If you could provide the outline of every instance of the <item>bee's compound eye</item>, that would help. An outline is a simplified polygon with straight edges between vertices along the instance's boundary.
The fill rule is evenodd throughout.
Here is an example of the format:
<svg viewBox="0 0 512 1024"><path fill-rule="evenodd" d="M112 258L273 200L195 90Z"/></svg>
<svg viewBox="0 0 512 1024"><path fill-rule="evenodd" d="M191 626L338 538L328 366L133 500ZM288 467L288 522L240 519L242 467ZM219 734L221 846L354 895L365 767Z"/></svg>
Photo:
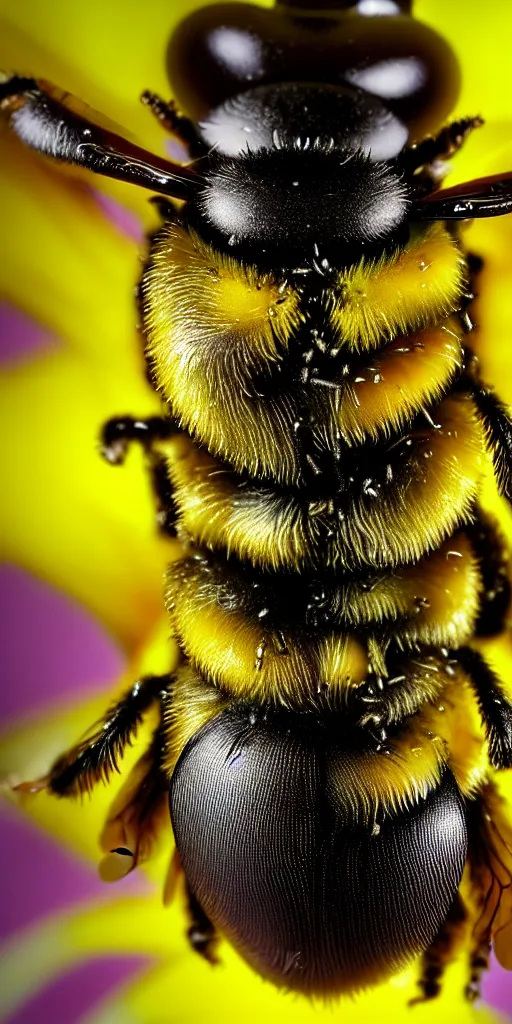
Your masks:
<svg viewBox="0 0 512 1024"><path fill-rule="evenodd" d="M194 11L177 26L168 47L168 71L173 94L186 112L198 122L229 98L261 85L284 81L351 85L381 99L395 116L410 129L411 136L415 138L437 129L453 108L459 92L460 76L456 58L448 44L429 27L407 15L408 4L399 0L340 0L318 5L296 1L277 4L272 10L246 3L213 3Z"/></svg>
<svg viewBox="0 0 512 1024"><path fill-rule="evenodd" d="M305 729L297 715L251 722L247 711L230 709L205 726L183 751L171 782L171 811L178 850L190 886L211 919L260 973L285 987L311 993L346 992L384 979L428 946L446 916L460 882L467 851L466 825L460 796L451 772L446 771L438 787L412 810L384 819L380 827L363 819L361 800L359 824L354 820L354 809L345 804L343 781L356 770L354 755L339 747L312 718Z"/></svg>
<svg viewBox="0 0 512 1024"><path fill-rule="evenodd" d="M325 13L331 10L337 11L347 9L356 8L359 13L367 16L396 14L401 12L410 13L412 0L322 0L316 6L316 11L320 10ZM312 8L312 0L276 0L276 7L295 12L304 8L311 12Z"/></svg>

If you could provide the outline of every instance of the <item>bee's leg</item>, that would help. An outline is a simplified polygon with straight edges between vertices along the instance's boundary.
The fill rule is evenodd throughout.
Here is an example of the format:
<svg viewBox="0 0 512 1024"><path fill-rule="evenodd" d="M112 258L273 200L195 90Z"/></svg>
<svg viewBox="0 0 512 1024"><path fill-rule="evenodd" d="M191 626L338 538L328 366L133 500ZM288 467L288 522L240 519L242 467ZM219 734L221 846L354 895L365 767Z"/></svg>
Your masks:
<svg viewBox="0 0 512 1024"><path fill-rule="evenodd" d="M190 921L190 925L187 931L187 936L192 949L214 966L219 962L216 954L217 936L215 928L205 912L202 906L192 891L187 880L186 884L187 908Z"/></svg>
<svg viewBox="0 0 512 1024"><path fill-rule="evenodd" d="M478 616L474 629L474 635L478 637L487 637L500 634L505 631L512 594L511 590L509 556L505 542L498 525L491 517L478 510L476 520L466 528L466 532L478 561L480 568L483 589Z"/></svg>
<svg viewBox="0 0 512 1024"><path fill-rule="evenodd" d="M490 894L493 905L495 901L495 887L487 849L485 830L483 826L484 802L478 797L468 805L469 868L474 906L472 916L472 928L470 946L468 953L468 980L464 990L465 997L471 1002L475 1002L480 996L482 975L488 967L491 945L491 921L493 910L492 906L490 917L486 912L486 906Z"/></svg>
<svg viewBox="0 0 512 1024"><path fill-rule="evenodd" d="M500 492L512 503L512 420L509 409L499 399L492 389L481 383L472 385L471 393L489 438L489 442L497 481Z"/></svg>
<svg viewBox="0 0 512 1024"><path fill-rule="evenodd" d="M57 759L46 777L34 783L22 783L17 789L27 792L36 792L45 788L57 796L67 797L90 791L100 781L107 781L112 773L118 770L118 761L133 739L146 711L158 700L162 701L167 693L171 679L170 675L145 677L136 683L120 700L110 707L91 733L79 743Z"/></svg>
<svg viewBox="0 0 512 1024"><path fill-rule="evenodd" d="M447 967L455 958L464 934L467 912L461 897L457 894L446 919L431 944L423 955L421 962L420 973L418 980L419 994L410 1001L409 1005L414 1005L431 1000L437 997L441 991L443 976Z"/></svg>
<svg viewBox="0 0 512 1024"><path fill-rule="evenodd" d="M176 846L172 852L164 885L163 899L163 903L165 907L169 906L173 901L179 879L183 872L179 855ZM168 777L167 780L167 796L168 794Z"/></svg>
<svg viewBox="0 0 512 1024"><path fill-rule="evenodd" d="M139 864L149 860L159 835L166 829L170 829L170 822L168 802L168 781L162 766L164 748L164 727L162 721L155 731L151 745L134 766L111 807L100 838L100 845L104 853L100 866L100 876L105 881L111 882L123 877Z"/></svg>
<svg viewBox="0 0 512 1024"><path fill-rule="evenodd" d="M152 416L145 419L138 419L128 416L111 417L103 426L100 439L101 453L106 460L113 465L122 465L126 456L130 444L135 442L141 445L145 451L150 451L156 442L166 440L178 432L175 422L171 419L163 416Z"/></svg>
<svg viewBox="0 0 512 1024"><path fill-rule="evenodd" d="M510 409L499 399L494 391L481 380L479 362L478 358L470 348L466 348L464 371L458 383L458 388L472 397L486 432L489 449L492 456L497 483L501 493L512 503L512 417Z"/></svg>
<svg viewBox="0 0 512 1024"><path fill-rule="evenodd" d="M469 647L462 647L451 653L454 659L468 675L474 691L484 726L489 746L488 754L490 763L496 769L512 768L512 703L509 699L502 684L480 653Z"/></svg>
<svg viewBox="0 0 512 1024"><path fill-rule="evenodd" d="M488 969L489 965L491 950L491 944L490 940L485 940L473 946L470 952L469 961L469 980L465 988L464 993L469 1002L476 1002L481 996L481 989L482 977Z"/></svg>
<svg viewBox="0 0 512 1024"><path fill-rule="evenodd" d="M130 443L139 443L144 450L146 462L151 478L157 506L157 522L160 530L171 536L175 536L176 513L172 489L164 456L156 447L159 442L167 440L179 432L173 420L160 416L153 416L146 419L137 419L125 416L110 419L103 426L100 441L101 454L111 465L123 465Z"/></svg>
<svg viewBox="0 0 512 1024"><path fill-rule="evenodd" d="M435 136L430 136L406 149L401 159L401 164L406 175L415 174L415 182L430 182L431 186L447 171L442 165L462 148L467 138L473 130L483 125L483 120L479 117L457 119L447 125Z"/></svg>
<svg viewBox="0 0 512 1024"><path fill-rule="evenodd" d="M174 136L186 146L192 156L204 155L205 149L199 137L194 123L180 111L174 100L165 101L157 94L145 89L141 96L141 102L146 105L165 130Z"/></svg>

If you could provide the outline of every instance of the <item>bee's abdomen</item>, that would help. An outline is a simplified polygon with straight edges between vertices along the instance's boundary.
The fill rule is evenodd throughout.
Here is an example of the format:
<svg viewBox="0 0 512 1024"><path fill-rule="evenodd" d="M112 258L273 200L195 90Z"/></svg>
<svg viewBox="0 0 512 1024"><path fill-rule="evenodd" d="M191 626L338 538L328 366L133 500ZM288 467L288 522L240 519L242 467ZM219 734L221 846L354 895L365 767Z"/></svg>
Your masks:
<svg viewBox="0 0 512 1024"><path fill-rule="evenodd" d="M328 284L320 274L300 285L300 276L264 273L217 252L183 226L169 223L158 234L144 282L144 305L149 357L158 384L190 439L178 459L173 451L168 464L182 527L192 541L261 569L304 571L392 568L413 563L442 544L471 515L482 474L484 432L471 398L452 391L463 364L462 330L456 314L465 284L465 262L453 238L438 224L412 237L405 249L331 273Z"/></svg>
<svg viewBox="0 0 512 1024"><path fill-rule="evenodd" d="M381 445L355 449L348 454L346 471L339 465L331 493L318 492L316 484L299 488L272 486L240 475L188 441L178 457L171 455L169 469L184 530L196 543L237 556L242 561L263 569L321 570L326 567L355 571L364 567L390 568L413 562L438 547L462 523L470 521L483 470L484 432L471 400L459 394L447 399L435 410L436 422L414 422L409 432Z"/></svg>
<svg viewBox="0 0 512 1024"><path fill-rule="evenodd" d="M484 466L485 434L471 396L454 387L463 366L462 327L457 312L465 285L466 265L454 238L438 223L415 235L402 250L331 273L329 287L321 276L267 274L218 252L181 224L171 223L158 233L143 284L148 354L158 384L187 434L169 449L168 466L183 534L211 556L182 563L169 574L168 595L174 630L188 659L205 678L237 695L299 706L324 685L336 692L338 677L359 686L369 669L368 636L407 651L423 646L457 647L472 635L483 588L478 559L462 529L472 518Z"/></svg>
<svg viewBox="0 0 512 1024"><path fill-rule="evenodd" d="M165 226L157 237L143 287L150 362L157 382L185 433L165 454L183 536L190 544L186 556L168 570L167 600L172 626L188 664L174 686L166 768L171 779L171 809L178 850L190 887L211 919L260 973L283 986L314 994L354 990L387 977L428 947L447 915L459 885L467 850L462 797L473 785L465 742L451 762L454 680L473 713L467 679L450 654L473 636L484 589L481 553L470 529L484 467L485 433L471 394L456 386L464 365L462 328L457 315L465 285L465 262L453 238L439 224L414 237L402 251L322 276L321 253L316 277L263 273L216 251L178 224ZM472 736L476 727L470 715L460 732ZM459 727L464 705L455 701Z"/></svg>
<svg viewBox="0 0 512 1024"><path fill-rule="evenodd" d="M461 798L451 772L440 769L420 788L424 792L383 816L365 789L367 775L360 755L336 737L336 731L310 715L306 724L297 715L256 715L241 704L221 713L187 744L174 773L170 793L171 813L181 861L192 889L212 919L259 972L281 986L309 993L326 993L357 989L382 980L428 946L447 914L458 887L467 853L466 826Z"/></svg>

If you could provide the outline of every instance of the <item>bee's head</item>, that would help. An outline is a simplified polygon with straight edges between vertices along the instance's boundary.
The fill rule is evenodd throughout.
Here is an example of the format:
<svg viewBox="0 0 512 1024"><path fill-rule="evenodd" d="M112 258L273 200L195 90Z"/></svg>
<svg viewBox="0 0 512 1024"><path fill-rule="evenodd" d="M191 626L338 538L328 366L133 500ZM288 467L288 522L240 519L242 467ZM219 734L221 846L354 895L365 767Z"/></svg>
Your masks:
<svg viewBox="0 0 512 1024"><path fill-rule="evenodd" d="M275 83L316 83L357 87L367 95L381 100L406 127L410 141L437 131L454 107L459 89L460 75L456 58L448 43L428 26L408 15L411 5L407 0L278 0L274 7L263 8L249 3L211 3L195 10L178 25L169 44L168 67L172 93L181 108L196 121L200 121L231 99Z"/></svg>
<svg viewBox="0 0 512 1024"><path fill-rule="evenodd" d="M353 261L370 250L385 247L406 226L407 192L394 161L407 139L407 130L378 99L351 88L310 84L279 83L271 86L261 86L228 100L212 112L200 127L203 140L211 149L205 176L207 181L190 211L199 233L209 235L217 245L254 262L298 266L318 259L318 253L327 254L335 265Z"/></svg>
<svg viewBox="0 0 512 1024"><path fill-rule="evenodd" d="M219 247L257 263L279 264L291 267L317 261L320 253L336 266L353 262L365 254L386 248L391 243L403 238L407 225L408 193L398 174L389 163L372 162L369 158L353 152L297 150L264 150L237 158L218 157L206 175L206 182L191 211L192 221L202 235L210 236Z"/></svg>

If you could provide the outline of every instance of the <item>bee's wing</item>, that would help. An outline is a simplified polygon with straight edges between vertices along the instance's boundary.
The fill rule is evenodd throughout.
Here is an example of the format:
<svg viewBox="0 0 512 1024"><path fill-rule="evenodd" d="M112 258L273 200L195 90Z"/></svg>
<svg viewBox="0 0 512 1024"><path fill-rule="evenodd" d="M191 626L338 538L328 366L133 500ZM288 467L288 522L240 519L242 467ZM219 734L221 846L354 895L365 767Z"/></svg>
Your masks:
<svg viewBox="0 0 512 1024"><path fill-rule="evenodd" d="M493 938L496 957L501 966L508 970L512 970L512 893L510 883L508 889L504 893L500 902L499 911L496 920L496 927Z"/></svg>
<svg viewBox="0 0 512 1024"><path fill-rule="evenodd" d="M498 793L494 785L490 784L485 791L478 837L471 856L473 876L481 895L481 911L475 926L474 935L478 942L492 940L497 961L506 969L512 970L512 826L509 809Z"/></svg>
<svg viewBox="0 0 512 1024"><path fill-rule="evenodd" d="M491 869L493 875L494 891L490 898L490 904L492 908L491 934L497 959L504 968L512 971L512 827L503 824L499 830L491 820L490 829L493 835L493 844L490 857Z"/></svg>

